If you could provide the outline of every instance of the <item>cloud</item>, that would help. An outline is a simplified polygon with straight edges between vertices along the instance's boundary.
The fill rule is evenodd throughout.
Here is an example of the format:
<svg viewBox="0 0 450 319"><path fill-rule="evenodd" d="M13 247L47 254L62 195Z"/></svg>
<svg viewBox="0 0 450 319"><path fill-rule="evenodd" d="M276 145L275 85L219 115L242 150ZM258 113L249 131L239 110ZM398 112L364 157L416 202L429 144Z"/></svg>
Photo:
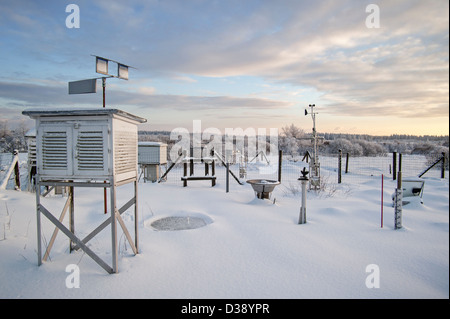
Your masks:
<svg viewBox="0 0 450 319"><path fill-rule="evenodd" d="M139 87L138 89L138 93L146 95L151 95L155 93L155 88L153 87Z"/></svg>
<svg viewBox="0 0 450 319"><path fill-rule="evenodd" d="M288 102L259 98L243 98L228 96L198 96L176 95L152 94L152 90L142 89L137 92L128 92L121 90L107 89L106 96L107 105L122 105L133 106L142 109L171 109L181 111L206 110L214 110L220 113L222 110L243 109L253 109L260 110L267 109L288 108L292 104ZM80 106L84 105L89 106L100 104L102 97L101 93L97 90L97 94L89 94L69 95L66 82L59 85L41 85L17 82L0 82L0 95L5 100L4 105L18 107L34 107L48 105L49 107L66 105L69 106Z"/></svg>
<svg viewBox="0 0 450 319"><path fill-rule="evenodd" d="M380 5L382 28L374 30L360 26L353 20L357 13L353 8L348 20L342 19L342 11L337 11L334 21L344 23L336 26L335 30L329 30L329 23L325 22L315 33L316 38L307 43L299 36L300 47L307 48L297 55L297 60L268 70L261 69L261 75L267 78L300 86L312 87L323 93L320 103L326 106L327 112L337 115L368 116L431 117L448 117L448 18L433 19L441 10L448 9L448 3L436 2L434 6L430 6L429 2L415 2L408 6L403 2L395 2L397 7L383 1ZM296 51L288 46L283 55L294 57ZM305 53L305 50L311 50L312 54Z"/></svg>
<svg viewBox="0 0 450 319"><path fill-rule="evenodd" d="M177 1L98 1L94 3L80 0L81 27L78 31L64 28L64 5L51 2L49 11L27 2L15 2L10 9L0 4L0 25L10 28L10 34L0 28L0 35L16 35L17 41L4 49L13 54L12 47L16 46L33 61L38 61L41 68L53 69L52 78L67 79L63 75L90 77L84 70L91 70L89 53L103 55L136 67L135 79L164 78L178 83L195 84L195 76L212 77L244 76L264 78L267 83L288 84L300 90L312 88L321 95L319 101L310 101L323 105L324 112L334 115L367 117L380 115L405 118L448 117L448 1L388 0L377 1L380 11L380 29L368 29L365 25L367 3L358 0L308 1L289 0L275 1ZM212 96L158 94L158 87L137 87L133 94L108 87L106 101L124 105L133 105L142 109L206 110L268 109L288 108L292 105L284 101L283 93L270 95L271 99L263 99L267 94L245 98L233 96L234 92ZM25 105L46 103L50 105L101 104L101 96L68 96L66 84L37 86L5 82L0 83L0 96ZM38 73L23 62L17 69L29 71L36 78ZM16 14L10 17L1 11ZM34 24L36 31L30 30Z"/></svg>
<svg viewBox="0 0 450 319"><path fill-rule="evenodd" d="M327 112L337 115L368 116L377 115L407 117L437 117L448 116L448 109L441 106L448 104L448 13L448 2L444 1L379 1L381 29L368 29L365 25L366 16L365 4L358 1L323 1L317 2L287 1L237 4L234 10L208 4L203 7L203 16L210 17L196 22L199 15L194 13L195 6L165 7L161 9L171 17L166 23L160 20L154 21L155 29L167 27L166 37L158 42L158 46L152 46L152 59L142 59L142 69L215 77L247 75L263 77L269 81L286 83L299 87L309 87L323 93L320 103L326 105ZM176 18L180 18L174 26L169 25ZM185 13L188 18L181 18L181 13ZM202 105L202 101L193 101L198 105ZM183 32L176 34L175 27ZM149 39L155 37L151 30ZM208 28L200 28L204 23Z"/></svg>
<svg viewBox="0 0 450 319"><path fill-rule="evenodd" d="M67 87L59 86L42 85L19 82L0 82L0 95L3 99L10 100L7 104L11 105L34 106L41 106L47 104L58 104L67 102L64 98L68 95Z"/></svg>
<svg viewBox="0 0 450 319"><path fill-rule="evenodd" d="M173 76L172 79L179 82L190 83L195 83L198 81L193 78L188 76L179 75L177 76Z"/></svg>

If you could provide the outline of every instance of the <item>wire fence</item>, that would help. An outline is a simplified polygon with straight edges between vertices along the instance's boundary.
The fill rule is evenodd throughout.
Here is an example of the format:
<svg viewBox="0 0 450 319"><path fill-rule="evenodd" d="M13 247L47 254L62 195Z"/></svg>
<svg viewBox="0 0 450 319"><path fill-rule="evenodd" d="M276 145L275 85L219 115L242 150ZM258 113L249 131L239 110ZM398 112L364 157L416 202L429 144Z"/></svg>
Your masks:
<svg viewBox="0 0 450 319"><path fill-rule="evenodd" d="M330 184L346 183L351 184L358 184L374 178L379 178L382 174L387 178L393 178L395 173L401 169L403 178L417 177L441 157L437 156L433 158L423 155L399 155L395 159L393 153L384 156L372 157L348 157L344 154L339 162L339 156L319 156L321 179ZM279 163L278 156L272 156L267 158L259 158L245 165L237 163L229 164L231 174L229 178L230 183L244 182L251 179L279 180ZM281 184L287 187L298 184L298 179L301 175L302 168L309 170L309 164L303 161L301 157L294 157L287 155L282 157L281 174ZM185 174L183 163L177 163L166 176L163 183L183 185L182 178ZM27 153L19 153L21 189L27 190ZM3 181L13 159L13 155L9 153L0 153L0 183ZM226 183L226 168L219 160L215 160L215 171L216 183ZM194 163L192 175L200 177L213 174L210 164L206 172L205 163ZM441 178L441 168L443 164L439 163L424 174L423 177ZM170 161L167 165L161 166L158 177L162 176L171 165ZM13 176L11 176L6 188L14 188ZM449 177L448 166L444 169L445 179ZM191 176L190 165L188 164L186 175ZM140 182L144 182L143 175L140 168ZM208 186L208 181L201 182Z"/></svg>
<svg viewBox="0 0 450 319"><path fill-rule="evenodd" d="M360 183L372 178L379 178L382 174L387 178L393 178L395 173L401 169L403 178L412 177L417 177L435 161L438 157L431 159L424 155L398 155L395 159L392 153L385 156L373 157L349 157L343 156L340 162L341 169L339 169L339 156L319 156L321 178L332 184L341 182L344 183ZM253 179L278 180L279 172L279 166L278 157L270 157L269 161L261 160L246 164L246 168L238 163L230 164L229 168L232 174L242 181ZM293 183L297 183L303 168L309 169L309 164L297 157L287 156L283 156L281 168L281 183L288 185ZM185 173L183 167L184 163L178 163L169 172L165 181L167 183L180 183ZM217 181L224 182L226 178L226 167L218 161L216 163L215 174ZM437 164L436 166L425 173L423 177L441 177L441 164ZM204 176L205 172L204 163L195 163L194 166L193 176ZM191 175L190 169L188 163L187 176ZM234 183L234 177L230 176L230 182ZM448 177L448 167L445 172L446 179ZM166 168L162 168L161 175L166 171ZM240 174L244 169L245 175ZM211 175L211 169L207 172ZM339 179L339 172L341 172L341 176Z"/></svg>

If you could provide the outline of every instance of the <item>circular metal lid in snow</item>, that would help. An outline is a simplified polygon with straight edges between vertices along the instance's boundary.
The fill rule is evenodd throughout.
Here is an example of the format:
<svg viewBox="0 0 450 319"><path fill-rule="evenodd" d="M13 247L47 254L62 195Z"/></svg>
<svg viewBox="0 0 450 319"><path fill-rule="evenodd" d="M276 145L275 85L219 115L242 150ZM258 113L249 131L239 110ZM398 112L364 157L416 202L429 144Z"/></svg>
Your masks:
<svg viewBox="0 0 450 319"><path fill-rule="evenodd" d="M149 225L154 229L162 231L173 231L194 229L198 228L203 227L213 222L208 216L200 214L196 214L195 216L190 215L182 216L173 216L163 217L153 221Z"/></svg>

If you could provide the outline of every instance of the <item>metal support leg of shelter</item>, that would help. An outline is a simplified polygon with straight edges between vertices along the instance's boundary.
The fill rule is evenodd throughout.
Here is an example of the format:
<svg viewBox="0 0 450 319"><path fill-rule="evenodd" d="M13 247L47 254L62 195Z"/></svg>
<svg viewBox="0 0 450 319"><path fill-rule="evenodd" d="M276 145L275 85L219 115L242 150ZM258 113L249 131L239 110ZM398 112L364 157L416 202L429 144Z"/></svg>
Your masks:
<svg viewBox="0 0 450 319"><path fill-rule="evenodd" d="M58 220L47 208L40 203L40 185L56 184L51 182L39 182L39 177L37 177L36 188L37 233L37 242L38 264L40 266L42 262L47 260L59 230L61 230L70 240L70 251L81 249L95 261L99 265L110 274L118 272L118 254L117 231L117 222L119 223L134 253L138 255L138 211L137 207L138 193L138 188L137 179L133 181L134 185L135 196L122 206L121 208L117 209L116 200L116 186L111 180L108 186L110 189L111 211L110 217L101 224L83 239L79 239L74 232L74 186L87 187L97 187L90 183L59 182L58 184L64 184L69 187L69 192L68 197ZM98 233L109 225L111 224L112 267L109 265L96 254L86 245L88 241L95 237ZM42 256L41 213L55 225L55 229L43 257ZM120 215L133 205L134 205L134 211L135 235L134 242L125 225ZM63 222L67 210L69 210L69 229L63 223ZM106 187L103 183L98 187Z"/></svg>

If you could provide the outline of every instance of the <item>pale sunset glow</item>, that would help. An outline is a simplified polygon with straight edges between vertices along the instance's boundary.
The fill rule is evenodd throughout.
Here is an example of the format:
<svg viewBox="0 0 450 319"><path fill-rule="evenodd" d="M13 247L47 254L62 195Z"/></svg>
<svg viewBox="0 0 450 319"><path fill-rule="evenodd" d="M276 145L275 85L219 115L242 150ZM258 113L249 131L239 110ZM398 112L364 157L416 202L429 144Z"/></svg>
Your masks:
<svg viewBox="0 0 450 319"><path fill-rule="evenodd" d="M309 132L312 120L303 113L308 104L315 103L318 115L317 130L321 132L379 135L403 134L420 135L449 135L449 2L445 0L409 0L366 2L358 0L320 1L283 0L279 1L215 1L211 0L125 1L75 1L73 7L62 1L25 1L0 2L0 57L3 63L0 78L0 121L5 121L12 127L26 120L20 112L29 107L102 107L101 81L97 81L97 94L68 95L67 82L96 77L94 55L105 57L136 67L129 70L129 80L108 79L107 84L106 107L117 107L148 119L145 129L169 131L177 127L192 128L192 120L201 120L205 127L279 128L292 123Z"/></svg>

